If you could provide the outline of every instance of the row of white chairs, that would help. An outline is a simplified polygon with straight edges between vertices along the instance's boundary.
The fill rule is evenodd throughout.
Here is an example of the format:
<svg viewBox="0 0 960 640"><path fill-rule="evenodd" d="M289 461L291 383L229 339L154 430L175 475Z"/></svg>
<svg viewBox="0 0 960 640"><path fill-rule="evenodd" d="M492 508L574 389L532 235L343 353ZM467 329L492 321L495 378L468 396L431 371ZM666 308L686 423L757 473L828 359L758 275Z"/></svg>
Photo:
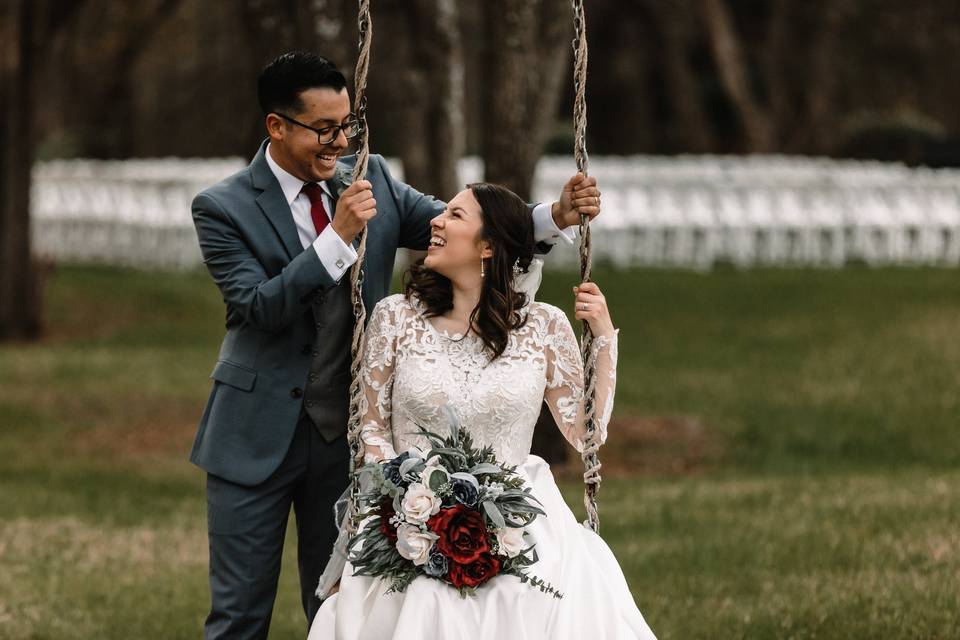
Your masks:
<svg viewBox="0 0 960 640"><path fill-rule="evenodd" d="M913 169L897 164L778 156L744 157L679 156L673 157L591 157L591 173L600 177L604 212L593 226L595 260L619 267L656 266L708 269L720 261L746 267L757 265L806 265L838 267L855 260L873 264L960 264L960 171ZM109 262L130 265L187 268L201 262L192 226L189 203L198 191L244 166L242 159L166 159L111 161L63 160L39 164L34 171L32 209L36 250L54 259ZM574 169L572 157L545 157L538 165L534 189L535 200L551 200ZM482 179L482 162L476 158L463 158L459 170L464 183ZM579 263L574 248L560 246L547 264L572 267ZM402 178L402 166L391 160L393 172Z"/></svg>

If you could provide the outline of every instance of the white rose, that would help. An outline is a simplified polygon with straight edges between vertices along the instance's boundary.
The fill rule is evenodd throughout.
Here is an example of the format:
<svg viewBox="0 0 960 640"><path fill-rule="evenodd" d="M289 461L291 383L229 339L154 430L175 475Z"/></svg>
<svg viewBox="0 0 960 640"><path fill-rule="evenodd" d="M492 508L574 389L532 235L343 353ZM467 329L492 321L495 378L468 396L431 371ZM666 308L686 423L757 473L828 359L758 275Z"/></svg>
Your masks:
<svg viewBox="0 0 960 640"><path fill-rule="evenodd" d="M404 558L410 560L416 565L422 565L426 563L429 557L431 548L438 536L430 532L424 532L415 526L402 524L397 527L397 540L396 547L399 554Z"/></svg>
<svg viewBox="0 0 960 640"><path fill-rule="evenodd" d="M430 517L438 512L441 506L441 501L432 490L421 483L411 483L405 491L401 505L405 518L412 522L425 523Z"/></svg>
<svg viewBox="0 0 960 640"><path fill-rule="evenodd" d="M523 537L525 528L503 527L496 532L500 552L512 558L518 555L527 546Z"/></svg>
<svg viewBox="0 0 960 640"><path fill-rule="evenodd" d="M445 477L449 480L449 474L442 464L439 456L432 456L426 461L426 465L421 475L421 483L429 488L430 475L435 471L441 471Z"/></svg>

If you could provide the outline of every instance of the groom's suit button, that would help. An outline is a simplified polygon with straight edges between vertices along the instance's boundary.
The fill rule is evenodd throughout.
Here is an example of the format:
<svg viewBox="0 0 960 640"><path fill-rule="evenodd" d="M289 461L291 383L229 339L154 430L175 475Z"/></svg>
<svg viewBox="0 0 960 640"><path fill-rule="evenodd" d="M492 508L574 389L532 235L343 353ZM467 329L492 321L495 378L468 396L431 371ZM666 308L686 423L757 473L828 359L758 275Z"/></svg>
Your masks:
<svg viewBox="0 0 960 640"><path fill-rule="evenodd" d="M302 388L296 387L291 390L290 394L292 398L297 399L301 398L303 394Z"/></svg>
<svg viewBox="0 0 960 640"><path fill-rule="evenodd" d="M300 352L304 355L310 355L312 351L311 345L307 344L304 344Z"/></svg>
<svg viewBox="0 0 960 640"><path fill-rule="evenodd" d="M314 373L310 373L308 377L308 378L310 382L314 382L316 381L318 377L317 374Z"/></svg>

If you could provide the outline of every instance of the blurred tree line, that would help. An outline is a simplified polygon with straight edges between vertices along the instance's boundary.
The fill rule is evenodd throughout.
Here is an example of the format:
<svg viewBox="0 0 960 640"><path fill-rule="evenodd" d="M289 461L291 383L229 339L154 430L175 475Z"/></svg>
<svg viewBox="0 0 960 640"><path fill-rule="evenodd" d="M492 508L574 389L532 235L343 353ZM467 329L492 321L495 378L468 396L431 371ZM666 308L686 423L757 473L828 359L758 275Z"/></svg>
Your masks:
<svg viewBox="0 0 960 640"><path fill-rule="evenodd" d="M590 49L589 148L597 154L776 152L839 155L899 154L910 162L924 161L922 144L941 141L960 130L960 86L948 80L960 72L960 3L950 0L923 0L913 3L873 0L589 0L587 7ZM54 2L59 11L72 6L72 18L43 44L43 63L36 69L39 155L96 157L252 155L263 133L253 82L262 64L280 52L297 48L319 49L350 74L356 59L356 0L242 0L212 3L201 0L147 0L125 3L108 0ZM443 153L451 141L455 149L477 154L502 130L516 130L524 140L511 140L515 153L532 136L559 153L570 150L570 8L565 0L376 0L372 3L375 32L369 92L373 146L384 154L400 156L435 129L443 141L427 146L428 153ZM870 149L870 136L894 142L894 150ZM502 110L488 94L497 90L510 95ZM912 138L917 148L903 146Z"/></svg>
<svg viewBox="0 0 960 640"><path fill-rule="evenodd" d="M807 0L588 0L587 19L590 55L588 147L593 154L774 152L872 158L938 165L959 164L960 83L950 81L960 73L960 4L953 0ZM0 337L36 335L40 328L38 287L29 258L29 168L36 157L252 156L264 134L255 94L255 79L261 67L276 54L293 49L315 49L329 56L351 77L356 55L356 0L139 0L3 0L0 4L0 274ZM403 160L408 181L425 191L448 197L457 190L455 161L465 153L483 156L487 177L528 196L536 160L542 152L572 152L571 11L567 0L374 0L374 37L368 97L372 149Z"/></svg>

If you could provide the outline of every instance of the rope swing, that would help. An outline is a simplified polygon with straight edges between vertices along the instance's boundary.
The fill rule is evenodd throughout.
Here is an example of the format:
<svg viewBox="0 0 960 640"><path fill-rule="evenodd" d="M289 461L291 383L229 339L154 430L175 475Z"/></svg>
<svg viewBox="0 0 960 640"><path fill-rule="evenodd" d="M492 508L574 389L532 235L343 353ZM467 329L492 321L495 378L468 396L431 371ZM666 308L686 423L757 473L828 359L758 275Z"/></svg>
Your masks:
<svg viewBox="0 0 960 640"><path fill-rule="evenodd" d="M351 487L349 493L348 514L354 514L360 489L355 472L363 465L363 446L360 434L362 390L361 375L363 339L366 314L362 297L367 231L366 226L361 232L357 259L351 270L351 298L355 322L352 341L352 380L350 388L350 411L347 432L350 454L350 468ZM581 455L584 466L586 525L595 532L599 530L599 519L596 496L600 483L595 402L595 369L589 356L594 339L588 324L584 321L581 342L581 353L584 363L584 412L586 432L585 442ZM355 75L355 112L360 124L357 158L353 173L353 182L366 178L369 154L369 141L366 117L366 90L373 30L370 12L370 0L359 0L358 28L359 34L359 52ZM587 51L586 30L583 0L572 0L574 19L574 125L575 129L574 152L577 169L587 176L588 162L585 137L586 121L585 89L587 74ZM591 235L588 215L581 215L580 226L581 237L580 254L582 283L590 282L591 260ZM345 524L352 533L355 525L352 517L347 517Z"/></svg>
<svg viewBox="0 0 960 640"><path fill-rule="evenodd" d="M347 513L353 516L359 495L360 487L355 473L363 463L363 444L360 436L362 388L361 382L362 350L366 313L362 297L362 290L367 234L367 226L361 231L356 263L351 268L351 298L354 316L354 326L352 342L352 379L350 389L350 408L347 435L350 452L350 463L349 468L351 481ZM353 173L353 181L363 180L366 176L369 154L369 140L366 116L366 89L373 29L370 14L370 0L359 0L358 30L359 34L359 52L355 75L355 112L360 124L357 157ZM351 533L354 529L353 517L347 517L346 525Z"/></svg>
<svg viewBox="0 0 960 640"><path fill-rule="evenodd" d="M581 353L584 363L584 413L586 436L581 455L584 466L583 476L585 484L584 503L587 515L586 525L595 532L599 532L599 517L596 497L601 480L600 471L601 465L597 454L600 444L597 439L595 369L590 355L594 338L588 323L584 321L581 342ZM584 6L583 0L572 0L574 24L574 35L572 43L574 54L574 74L573 78L575 94L573 117L575 130L574 141L574 152L577 169L586 176L588 171L588 158L585 135L587 122L585 92L586 88L588 54ZM591 270L591 233L588 215L581 215L580 225L581 239L580 249L581 283L589 282Z"/></svg>

